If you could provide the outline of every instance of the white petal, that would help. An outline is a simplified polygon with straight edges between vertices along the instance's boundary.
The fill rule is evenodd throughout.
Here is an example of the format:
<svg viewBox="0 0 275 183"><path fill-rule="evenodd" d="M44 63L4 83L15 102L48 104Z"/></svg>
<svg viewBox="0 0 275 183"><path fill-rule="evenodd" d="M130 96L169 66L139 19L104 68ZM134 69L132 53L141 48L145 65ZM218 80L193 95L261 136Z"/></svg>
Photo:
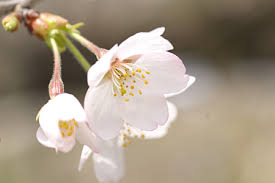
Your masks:
<svg viewBox="0 0 275 183"><path fill-rule="evenodd" d="M123 112L119 110L118 101L118 97L113 96L112 91L112 81L108 79L104 79L97 87L93 88L90 87L87 92L85 98L85 102L84 106L88 119L89 125L95 134L99 136L104 139L112 139L118 135L123 123L119 113Z"/></svg>
<svg viewBox="0 0 275 183"><path fill-rule="evenodd" d="M51 143L45 135L42 129L39 127L36 134L37 140L43 145L50 148L56 148L54 144Z"/></svg>
<svg viewBox="0 0 275 183"><path fill-rule="evenodd" d="M88 84L90 87L94 87L98 85L104 77L105 75L109 70L113 61L114 56L115 56L118 49L118 45L115 45L105 54L89 69L88 74Z"/></svg>
<svg viewBox="0 0 275 183"><path fill-rule="evenodd" d="M150 32L141 32L134 35L130 37L123 42L119 45L119 48L117 53L120 60L123 60L133 56L138 55L149 53L160 52L171 50L173 49L173 48L172 44L161 36L166 28L162 27L154 30Z"/></svg>
<svg viewBox="0 0 275 183"><path fill-rule="evenodd" d="M79 143L85 145L86 145L90 148L95 152L99 152L98 151L95 145L96 139L95 135L94 135L90 129L89 130L88 124L84 123L79 123L77 127L76 128L76 137Z"/></svg>
<svg viewBox="0 0 275 183"><path fill-rule="evenodd" d="M100 149L100 153L95 153L93 154L94 166L95 173L98 180L103 183L114 182L118 182L124 175L124 152L122 147L118 145L118 141L117 138L113 140L103 141L100 142L101 146Z"/></svg>
<svg viewBox="0 0 275 183"><path fill-rule="evenodd" d="M146 78L149 82L148 86L150 91L154 93L158 93L165 94L174 93L178 92L182 90L187 87L188 81L188 76L185 74L186 70L183 63L182 62L177 56L171 53L167 52L163 52L161 53L153 53L144 55L138 59L135 63L147 69L150 73L149 76L145 74Z"/></svg>
<svg viewBox="0 0 275 183"><path fill-rule="evenodd" d="M93 152L88 146L84 145L82 151L80 160L78 170L80 171L82 170L85 163L88 159L89 157L92 153Z"/></svg>
<svg viewBox="0 0 275 183"><path fill-rule="evenodd" d="M168 119L168 109L165 97L161 95L152 95L144 93L144 94L140 95L136 94L136 95L132 97L130 96L128 102L122 101L123 107L123 116L122 116L125 122L128 123L134 127L138 128L142 130L153 130L157 128L158 126L166 123Z"/></svg>
<svg viewBox="0 0 275 183"><path fill-rule="evenodd" d="M58 126L58 116L56 112L55 111L55 106L53 101L51 100L41 109L40 114L39 121L41 128L43 131L48 140L58 149L58 144L62 144L63 139L61 135L60 130Z"/></svg>
<svg viewBox="0 0 275 183"><path fill-rule="evenodd" d="M186 87L179 91L175 93L165 94L165 97L168 98L179 94L182 93L190 87L196 80L196 78L195 77L186 75L186 77L189 77L188 83L187 83Z"/></svg>
<svg viewBox="0 0 275 183"><path fill-rule="evenodd" d="M168 120L166 124L162 126L157 126L159 127L155 130L151 131L146 131L142 130L142 131L136 129L129 126L127 128L131 130L131 134L128 136L134 137L136 133L137 134L144 134L145 138L148 139L156 139L164 137L166 135L171 124L171 123L175 121L177 117L177 110L176 106L172 103L167 101L168 106L169 116Z"/></svg>
<svg viewBox="0 0 275 183"><path fill-rule="evenodd" d="M60 120L64 120L67 121L73 119L74 119L79 123L84 122L88 119L86 119L86 114L82 106L78 100L73 95L66 93L64 93L57 96L52 100L54 103L52 110L55 110L55 112L58 116Z"/></svg>

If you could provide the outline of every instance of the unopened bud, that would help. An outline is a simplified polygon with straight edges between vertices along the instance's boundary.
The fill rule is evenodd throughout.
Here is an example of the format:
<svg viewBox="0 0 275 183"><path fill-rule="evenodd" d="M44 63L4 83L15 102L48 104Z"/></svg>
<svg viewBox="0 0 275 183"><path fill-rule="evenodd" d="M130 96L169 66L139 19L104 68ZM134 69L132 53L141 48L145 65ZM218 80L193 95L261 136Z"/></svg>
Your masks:
<svg viewBox="0 0 275 183"><path fill-rule="evenodd" d="M18 30L18 29L20 25L20 21L21 21L16 13L12 13L3 18L2 23L3 26L6 31L14 32L14 31Z"/></svg>
<svg viewBox="0 0 275 183"><path fill-rule="evenodd" d="M47 22L49 25L51 29L59 29L65 27L68 23L68 21L62 17L52 14L48 13L41 13L40 15L40 19L41 19Z"/></svg>
<svg viewBox="0 0 275 183"><path fill-rule="evenodd" d="M62 79L60 77L56 78L53 77L49 84L49 95L51 99L60 94L64 93L64 85Z"/></svg>
<svg viewBox="0 0 275 183"><path fill-rule="evenodd" d="M66 28L65 27L68 23L69 22L65 19L59 16L47 13L41 13L39 17L32 22L32 25L33 33L39 37L43 39L53 30L56 29Z"/></svg>

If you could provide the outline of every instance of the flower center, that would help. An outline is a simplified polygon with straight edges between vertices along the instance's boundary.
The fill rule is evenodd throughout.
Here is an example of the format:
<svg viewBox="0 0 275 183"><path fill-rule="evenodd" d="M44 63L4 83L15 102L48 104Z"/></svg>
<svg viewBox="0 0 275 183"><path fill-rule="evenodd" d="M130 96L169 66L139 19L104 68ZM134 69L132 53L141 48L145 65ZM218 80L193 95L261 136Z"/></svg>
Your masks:
<svg viewBox="0 0 275 183"><path fill-rule="evenodd" d="M150 73L147 69L136 64L130 63L125 63L119 62L115 64L114 64L112 68L111 69L111 78L112 76L113 86L112 91L114 96L120 95L125 98L124 99L125 102L129 102L131 97L133 97L136 95L142 95L142 89L143 85L148 85L149 83L147 79L147 78Z"/></svg>
<svg viewBox="0 0 275 183"><path fill-rule="evenodd" d="M76 119L71 119L73 120L65 121L59 120L59 126L60 132L63 138L69 137L73 135L75 130L75 126L76 127L78 123L74 120Z"/></svg>

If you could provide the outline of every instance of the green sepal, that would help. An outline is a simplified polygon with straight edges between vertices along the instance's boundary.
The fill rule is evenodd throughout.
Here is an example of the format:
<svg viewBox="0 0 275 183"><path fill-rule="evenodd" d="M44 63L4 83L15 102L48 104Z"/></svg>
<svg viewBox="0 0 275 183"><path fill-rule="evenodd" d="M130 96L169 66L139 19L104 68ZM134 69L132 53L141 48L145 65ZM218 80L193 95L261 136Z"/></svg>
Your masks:
<svg viewBox="0 0 275 183"><path fill-rule="evenodd" d="M50 39L51 38L55 39L56 42L58 47L58 51L61 53L65 51L66 51L66 45L60 34L62 34L62 32L56 29L55 29L51 31L45 39L47 45L51 48L52 48L51 44Z"/></svg>

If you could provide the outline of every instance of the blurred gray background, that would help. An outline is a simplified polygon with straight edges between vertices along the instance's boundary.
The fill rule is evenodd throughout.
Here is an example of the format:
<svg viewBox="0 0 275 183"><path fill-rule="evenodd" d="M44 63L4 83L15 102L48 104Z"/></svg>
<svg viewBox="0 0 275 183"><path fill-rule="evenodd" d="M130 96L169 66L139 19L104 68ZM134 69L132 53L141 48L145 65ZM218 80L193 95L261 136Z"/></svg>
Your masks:
<svg viewBox="0 0 275 183"><path fill-rule="evenodd" d="M66 18L72 23L85 22L85 26L80 29L83 35L98 45L107 49L137 32L148 31L160 26L166 26L164 37L170 40L175 48L173 52L182 58L187 69L187 73L196 77L197 81L188 91L171 99L179 108L179 115L177 120L171 127L167 136L162 139L146 141L136 140L125 149L126 167L126 175L121 182L126 183L179 183L275 183L275 177L275 63L275 1L270 0L110 0L42 0L35 8L40 11L58 14ZM52 65L52 53L43 42L30 35L22 25L18 32L10 33L0 30L0 121L0 183L56 183L65 182L70 183L79 182L83 183L96 182L92 167L92 160L90 159L82 172L78 174L77 167L82 146L78 146L70 154L55 154L54 150L43 147L37 142L35 135L38 125L34 118L39 110L48 100L47 86L51 77ZM87 88L86 75L69 52L62 54L63 66L63 76L66 92L75 94L82 102ZM91 63L95 63L95 57L85 49L81 50Z"/></svg>

